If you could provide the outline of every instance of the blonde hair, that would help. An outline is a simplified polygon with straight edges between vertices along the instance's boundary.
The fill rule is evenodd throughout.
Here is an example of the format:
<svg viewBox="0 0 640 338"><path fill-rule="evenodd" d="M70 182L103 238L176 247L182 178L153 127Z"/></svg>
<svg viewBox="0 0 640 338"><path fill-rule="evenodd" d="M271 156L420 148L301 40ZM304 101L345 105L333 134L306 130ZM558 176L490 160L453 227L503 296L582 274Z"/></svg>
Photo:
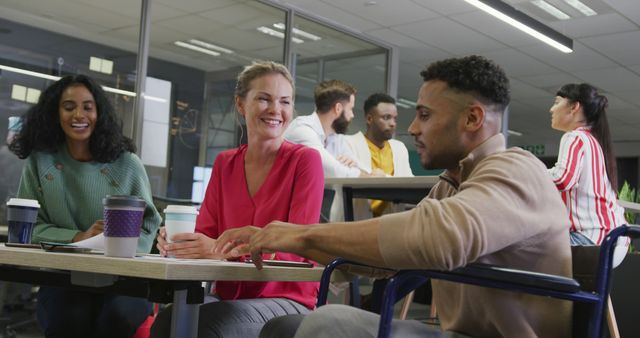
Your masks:
<svg viewBox="0 0 640 338"><path fill-rule="evenodd" d="M282 64L271 61L253 61L251 65L246 66L238 76L234 94L237 97L244 98L250 89L250 84L254 79L271 74L279 74L286 78L291 85L293 90L292 95L293 95L292 100L295 96L295 87L293 79L288 69Z"/></svg>

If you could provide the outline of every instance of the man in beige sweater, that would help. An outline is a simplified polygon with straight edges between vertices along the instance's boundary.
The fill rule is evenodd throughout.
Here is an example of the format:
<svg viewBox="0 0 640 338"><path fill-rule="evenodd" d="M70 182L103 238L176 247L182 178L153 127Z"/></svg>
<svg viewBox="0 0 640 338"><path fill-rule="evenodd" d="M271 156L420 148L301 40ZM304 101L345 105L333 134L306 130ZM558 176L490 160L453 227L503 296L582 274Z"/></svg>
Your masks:
<svg viewBox="0 0 640 338"><path fill-rule="evenodd" d="M506 76L499 66L479 55L438 61L421 72L424 82L419 91L415 118L409 128L424 167L448 169L444 178L429 197L420 202L415 209L364 221L303 226L275 222L262 229L246 228L220 236L220 249L231 240L249 245L235 247L236 252L250 251L257 266L261 267L259 254L264 251L282 251L291 252L324 263L337 256L373 265L398 269L436 269L451 270L476 261L519 269L571 276L571 255L568 236L569 222L564 206L542 163L529 153L518 148L505 149L505 139L500 133L502 115L509 102L509 84ZM570 302L530 295L439 281L434 281L433 288L442 328L450 336L498 337L571 337L572 306ZM263 335L286 336L282 323L292 332L291 321L302 321L294 337L374 337L377 331L378 315L341 305L325 305L306 317L280 319L266 325ZM435 331L415 321L394 322L392 335L402 337L444 337L443 333Z"/></svg>

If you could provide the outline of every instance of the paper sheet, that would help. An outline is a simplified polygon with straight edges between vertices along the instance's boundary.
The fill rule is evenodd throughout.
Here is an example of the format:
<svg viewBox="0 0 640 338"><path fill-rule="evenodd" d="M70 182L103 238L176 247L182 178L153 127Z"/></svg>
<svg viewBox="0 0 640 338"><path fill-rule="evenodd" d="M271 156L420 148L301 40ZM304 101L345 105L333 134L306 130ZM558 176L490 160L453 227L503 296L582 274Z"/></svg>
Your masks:
<svg viewBox="0 0 640 338"><path fill-rule="evenodd" d="M100 234L81 241L75 242L70 244L80 247L83 247L90 248L94 250L104 251L105 250L104 241L104 235L105 234L101 233Z"/></svg>

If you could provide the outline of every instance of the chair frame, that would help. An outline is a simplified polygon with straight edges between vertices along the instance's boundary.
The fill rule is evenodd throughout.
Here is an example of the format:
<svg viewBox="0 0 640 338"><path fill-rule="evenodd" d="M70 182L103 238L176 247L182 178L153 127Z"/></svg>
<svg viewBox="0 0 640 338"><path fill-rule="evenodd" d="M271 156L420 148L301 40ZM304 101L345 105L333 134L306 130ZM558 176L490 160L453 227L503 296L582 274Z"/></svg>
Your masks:
<svg viewBox="0 0 640 338"><path fill-rule="evenodd" d="M609 294L614 249L619 236L628 236L634 238L640 237L640 226L629 226L625 225L613 229L605 238L601 245L598 260L595 289L591 291L582 289L579 283L573 279L566 277L498 267L484 264L472 263L467 266L450 271L420 270L402 270L389 280L385 288L382 304L378 337L389 337L391 330L391 325L393 314L393 305L400 299L417 287L423 284L429 279L439 279L448 281L544 296L590 304L589 317L587 331L587 338L594 338L602 336L602 324ZM340 264L367 265L338 258L325 267L321 280L321 284L318 296L317 306L321 306L326 303L328 284L331 274Z"/></svg>

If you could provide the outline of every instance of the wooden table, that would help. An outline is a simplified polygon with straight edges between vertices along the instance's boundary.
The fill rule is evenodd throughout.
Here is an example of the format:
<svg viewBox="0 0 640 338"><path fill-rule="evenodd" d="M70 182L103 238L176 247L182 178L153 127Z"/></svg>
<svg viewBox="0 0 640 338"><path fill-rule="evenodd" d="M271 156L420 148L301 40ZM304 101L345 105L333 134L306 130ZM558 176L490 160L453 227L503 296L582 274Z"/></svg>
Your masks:
<svg viewBox="0 0 640 338"><path fill-rule="evenodd" d="M173 302L171 337L197 337L198 305L204 301L204 290L200 281L226 280L261 281L319 281L323 267L309 268L265 266L263 270L257 270L252 264L206 260L183 260L163 258L156 255L149 255L133 258L120 258L108 257L98 254L60 253L46 252L36 249L10 248L0 244L0 280L73 288L87 291L113 293L146 298L152 301L165 303Z"/></svg>
<svg viewBox="0 0 640 338"><path fill-rule="evenodd" d="M369 177L347 178L325 178L325 188L331 188L337 191L342 189L344 208L344 215L345 221L351 221L354 219L353 212L353 198L362 198L384 200L396 203L405 203L416 204L426 196L431 188L438 182L439 176L417 176L413 177Z"/></svg>

